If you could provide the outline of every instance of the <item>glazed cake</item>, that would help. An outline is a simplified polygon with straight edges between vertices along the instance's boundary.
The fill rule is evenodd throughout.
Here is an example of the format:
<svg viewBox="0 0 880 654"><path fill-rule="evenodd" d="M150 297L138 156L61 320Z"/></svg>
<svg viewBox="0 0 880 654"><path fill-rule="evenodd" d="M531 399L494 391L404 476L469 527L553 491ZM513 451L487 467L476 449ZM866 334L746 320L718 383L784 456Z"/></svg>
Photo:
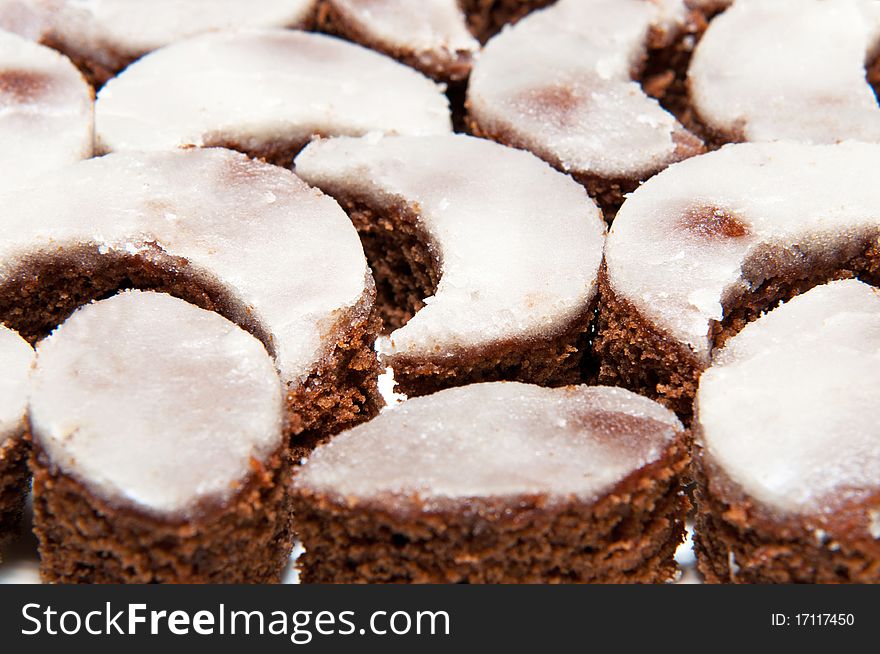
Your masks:
<svg viewBox="0 0 880 654"><path fill-rule="evenodd" d="M165 294L130 291L80 309L38 346L30 398L34 511L34 530L40 542L41 577L48 583L278 582L290 552L288 492L290 466L283 436L284 409L281 384L271 359L259 340L220 316Z"/></svg>
<svg viewBox="0 0 880 654"><path fill-rule="evenodd" d="M0 0L0 28L15 31L67 54L80 68L96 89L133 61L153 50L200 33L237 28L309 27L314 21L315 0L262 0L255 2L244 0L152 0L145 2L121 0Z"/></svg>
<svg viewBox="0 0 880 654"><path fill-rule="evenodd" d="M360 232L377 280L380 307L392 334L378 344L382 363L393 368L401 393L423 395L443 388L481 381L514 380L552 386L580 382L596 300L596 282L606 230L598 209L579 185L528 153L464 135L430 137L339 138L314 142L296 159L296 173L342 203Z"/></svg>
<svg viewBox="0 0 880 654"><path fill-rule="evenodd" d="M288 426L294 449L308 450L315 441L374 415L382 403L376 387L377 364L373 344L379 326L372 314L374 286L356 231L338 205L285 170L221 148L160 153L121 153L81 162L40 180L39 186L0 197L4 209L0 234L0 319L33 341L49 332L80 305L128 287L161 290L221 314L255 335L272 355L286 387Z"/></svg>
<svg viewBox="0 0 880 654"><path fill-rule="evenodd" d="M671 167L642 186L626 201L609 233L600 283L601 305L598 333L594 347L602 361L599 378L604 383L621 385L659 399L685 417L689 415L699 373L710 364L712 350L761 313L811 287L834 279L856 276L870 283L880 283L880 192L875 175L880 166L880 146L871 144L807 145L778 143L732 145Z"/></svg>
<svg viewBox="0 0 880 654"><path fill-rule="evenodd" d="M14 189L28 178L92 155L93 149L93 97L91 89L71 62L57 52L0 29L0 141L3 145L0 155L0 191Z"/></svg>
<svg viewBox="0 0 880 654"><path fill-rule="evenodd" d="M671 411L622 389L583 386L553 389L515 383L489 383L447 390L427 397L413 399L319 447L295 475L293 486L294 520L306 551L299 561L304 583L399 582L426 583L470 583L661 582L671 579L675 571L673 553L682 539L687 502L680 481L688 462L682 427Z"/></svg>
<svg viewBox="0 0 880 654"><path fill-rule="evenodd" d="M28 449L24 438L27 401L27 385L34 354L32 347L15 332L0 325L0 422L0 544L4 543L18 527L29 478L26 463Z"/></svg>
<svg viewBox="0 0 880 654"><path fill-rule="evenodd" d="M286 30L264 30L217 33L196 37L156 51L135 63L101 89L96 106L97 145L100 151L169 149L190 146L225 146L289 168L296 153L316 135L359 135L377 131L404 134L437 134L451 131L448 101L439 86L417 72L382 55L334 37Z"/></svg>
<svg viewBox="0 0 880 654"><path fill-rule="evenodd" d="M880 109L875 92L866 80L866 60L871 64L880 57L880 3L870 0L838 0L832 3L813 0L737 0L732 7L713 20L694 53L688 74L693 109L708 139L713 142L791 140L815 143L834 143L850 139L880 142Z"/></svg>
<svg viewBox="0 0 880 654"><path fill-rule="evenodd" d="M324 31L335 34L382 52L409 65L438 80L448 82L459 82L467 78L480 44L469 32L466 20L456 0L431 0L415 3L410 0L323 0L318 11L318 27Z"/></svg>
<svg viewBox="0 0 880 654"><path fill-rule="evenodd" d="M623 200L625 194L670 164L702 152L702 142L690 133L636 82L651 51L670 47L684 30L689 13L681 0L561 0L549 8L535 12L488 42L473 71L466 98L472 132L513 146L528 149L585 185L610 219Z"/></svg>
<svg viewBox="0 0 880 654"><path fill-rule="evenodd" d="M700 569L707 581L749 583L833 583L837 582L880 583L880 427L875 410L880 402L880 295L877 290L853 279L816 287L752 323L727 342L701 379L696 404L695 430L700 446L696 550Z"/></svg>

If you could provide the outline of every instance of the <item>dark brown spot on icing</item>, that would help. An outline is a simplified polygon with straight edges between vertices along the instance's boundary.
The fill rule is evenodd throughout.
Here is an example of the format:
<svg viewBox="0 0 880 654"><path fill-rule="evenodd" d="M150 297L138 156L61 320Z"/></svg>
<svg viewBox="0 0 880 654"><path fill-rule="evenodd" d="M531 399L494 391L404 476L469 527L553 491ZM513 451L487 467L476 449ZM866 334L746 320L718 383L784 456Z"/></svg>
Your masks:
<svg viewBox="0 0 880 654"><path fill-rule="evenodd" d="M18 69L0 70L0 103L7 103L22 104L36 102L46 95L51 88L53 77L45 73Z"/></svg>
<svg viewBox="0 0 880 654"><path fill-rule="evenodd" d="M590 435L590 438L604 446L625 451L640 452L646 449L648 444L658 441L660 436L670 434L673 430L672 426L654 419L642 416L636 416L616 411L600 410L586 411L573 416L573 422Z"/></svg>
<svg viewBox="0 0 880 654"><path fill-rule="evenodd" d="M741 238L749 235L749 227L730 212L716 207L700 207L691 209L683 216L680 225L683 229L693 235L709 240L721 240Z"/></svg>
<svg viewBox="0 0 880 654"><path fill-rule="evenodd" d="M577 113L583 108L586 98L570 85L555 84L548 86L528 89L518 94L514 99L514 104L520 111L543 119L560 127L569 126L576 122Z"/></svg>

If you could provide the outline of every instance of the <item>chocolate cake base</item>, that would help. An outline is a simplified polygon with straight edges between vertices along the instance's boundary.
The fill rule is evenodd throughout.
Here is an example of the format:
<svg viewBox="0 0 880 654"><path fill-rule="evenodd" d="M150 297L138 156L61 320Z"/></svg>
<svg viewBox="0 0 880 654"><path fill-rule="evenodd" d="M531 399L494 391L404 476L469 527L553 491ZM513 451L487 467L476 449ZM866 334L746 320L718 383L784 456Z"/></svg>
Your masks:
<svg viewBox="0 0 880 654"><path fill-rule="evenodd" d="M650 322L629 302L614 293L603 265L599 278L600 307L593 351L599 362L598 383L623 387L656 400L676 412L685 424L690 423L698 381L705 366L687 348ZM818 285L841 279L857 278L866 283L880 287L880 234L868 234L841 244L835 256L821 258L799 250L780 252L766 250L756 253L756 266L746 262L742 269L743 278L749 291L724 302L724 320L711 326L712 347L720 347L747 324L780 304ZM768 261L776 261L777 275L769 277L762 271Z"/></svg>
<svg viewBox="0 0 880 654"><path fill-rule="evenodd" d="M251 333L265 345L270 354L274 354L271 340L245 306L241 306L221 288L212 286L194 274L186 260L169 256L156 246L146 246L143 252L135 255L117 252L101 254L94 246L66 247L64 252L54 257L37 256L20 267L0 287L0 319L32 343L45 336L77 308L94 300L109 297L124 289L156 290L178 297L204 309L217 312ZM326 334L326 341L334 346L322 364L301 384L288 384L288 432L291 450L299 457L330 436L376 415L384 404L377 386L379 366L373 346L382 324L373 312L373 290L371 285L359 304L338 321Z"/></svg>
<svg viewBox="0 0 880 654"><path fill-rule="evenodd" d="M547 338L495 343L490 346L456 352L452 356L432 357L409 357L397 355L382 359L393 367L398 391L409 396L426 395L445 388L487 381L519 381L546 386L559 386L580 383L584 377L590 377L592 361L588 355L596 303ZM418 218L407 208L402 206L387 210L374 209L364 200L334 193L336 199L348 213L359 233L376 281L377 295L376 306L388 331L401 327L424 305L424 298L434 295L440 278L440 264L432 252L430 238L418 223Z"/></svg>
<svg viewBox="0 0 880 654"><path fill-rule="evenodd" d="M871 524L870 506L880 507L880 494L862 503L843 506L820 521L802 517L777 517L746 496L722 473L702 456L698 456L696 495L697 504L694 543L700 573L708 583L880 583L880 540L873 537L865 527Z"/></svg>
<svg viewBox="0 0 880 654"><path fill-rule="evenodd" d="M552 4L555 0L459 0L459 4L465 12L471 31L482 44L500 31L506 25L514 23L532 11Z"/></svg>
<svg viewBox="0 0 880 654"><path fill-rule="evenodd" d="M593 504L569 501L557 506L540 497L525 497L501 501L481 498L439 506L410 506L403 510L394 498L368 504L353 504L303 491L293 493L294 519L306 551L299 561L303 583L652 583L670 581L675 575L674 553L684 536L684 521L689 505L681 487L681 477L689 461L683 441L675 442L659 461L633 474Z"/></svg>
<svg viewBox="0 0 880 654"><path fill-rule="evenodd" d="M0 446L0 546L17 532L21 519L29 483L30 474L27 466L28 450L28 444L21 434L9 439Z"/></svg>
<svg viewBox="0 0 880 654"><path fill-rule="evenodd" d="M44 454L36 448L29 461L34 477L34 532L39 541L40 571L43 581L51 583L278 583L292 548L289 504L290 461L287 452L280 452L263 464L252 461L253 472L233 499L220 506L203 506L193 520L169 520L152 516L108 501L94 494L87 486L50 465Z"/></svg>

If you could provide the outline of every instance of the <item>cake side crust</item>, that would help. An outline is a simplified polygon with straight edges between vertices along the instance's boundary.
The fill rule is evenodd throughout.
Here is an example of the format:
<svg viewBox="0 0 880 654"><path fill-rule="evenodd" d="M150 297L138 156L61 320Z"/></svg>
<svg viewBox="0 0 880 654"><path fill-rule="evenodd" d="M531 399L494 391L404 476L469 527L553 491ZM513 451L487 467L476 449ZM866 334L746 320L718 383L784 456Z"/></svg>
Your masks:
<svg viewBox="0 0 880 654"><path fill-rule="evenodd" d="M658 461L632 474L596 502L588 503L570 499L554 503L543 497L527 497L505 500L475 499L448 503L444 506L393 508L393 500L365 502L342 501L302 489L293 491L294 519L307 551L299 562L304 583L656 583L670 580L675 574L674 552L684 537L684 521L689 505L680 482L689 462L684 436L674 441Z"/></svg>
<svg viewBox="0 0 880 654"><path fill-rule="evenodd" d="M880 505L880 492L861 503L847 504L819 518L777 515L750 498L711 461L703 450L695 456L696 504L694 547L700 572L707 583L880 583L880 539L874 538L864 526L871 523L871 511L877 512Z"/></svg>
<svg viewBox="0 0 880 654"><path fill-rule="evenodd" d="M290 457L283 449L263 463L251 460L252 473L235 496L221 507L205 506L193 520L163 519L114 503L96 495L84 484L54 467L36 446L29 459L34 478L34 531L39 541L42 581L52 583L278 583L292 549L289 504Z"/></svg>
<svg viewBox="0 0 880 654"><path fill-rule="evenodd" d="M0 445L0 546L17 532L22 517L30 474L27 465L29 446L22 433L12 436Z"/></svg>

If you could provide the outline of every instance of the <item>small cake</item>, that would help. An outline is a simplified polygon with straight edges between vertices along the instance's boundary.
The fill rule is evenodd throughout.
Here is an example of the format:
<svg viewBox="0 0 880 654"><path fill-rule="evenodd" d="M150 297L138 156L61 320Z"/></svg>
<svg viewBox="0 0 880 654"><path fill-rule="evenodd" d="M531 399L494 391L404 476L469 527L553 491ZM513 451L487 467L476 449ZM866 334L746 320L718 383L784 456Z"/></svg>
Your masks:
<svg viewBox="0 0 880 654"><path fill-rule="evenodd" d="M288 425L294 449L308 450L315 441L376 414L382 403L376 386L377 364L373 344L380 325L373 316L374 286L358 235L344 211L332 199L311 188L287 170L248 159L242 154L220 149L196 149L157 153L119 153L79 163L41 178L38 185L0 196L0 319L32 341L48 333L80 305L126 288L161 290L221 314L255 335L272 355L287 389Z"/></svg>
<svg viewBox="0 0 880 654"><path fill-rule="evenodd" d="M508 25L514 23L534 10L551 4L554 0L457 0L465 13L472 33L476 35L481 42L485 42Z"/></svg>
<svg viewBox="0 0 880 654"><path fill-rule="evenodd" d="M487 383L458 388L411 400L319 447L295 475L293 485L294 520L306 551L299 561L302 581L309 583L567 583L644 583L669 581L675 573L674 553L683 538L687 501L682 491L682 475L688 461L682 426L672 413L653 402L622 389L583 386L553 389L515 383Z"/></svg>
<svg viewBox="0 0 880 654"><path fill-rule="evenodd" d="M880 3L870 0L840 0L833 2L814 0L737 0L732 7L712 21L694 53L688 74L693 110L711 142L792 140L814 143L834 143L850 139L880 142L880 108L874 91L866 80L866 59L871 64L880 54Z"/></svg>
<svg viewBox="0 0 880 654"><path fill-rule="evenodd" d="M67 58L48 48L36 44L14 34L0 31L0 174L0 190L13 190L28 178L93 155L93 98L92 91L79 72Z"/></svg>
<svg viewBox="0 0 880 654"><path fill-rule="evenodd" d="M380 308L392 333L378 344L382 363L392 367L401 392L421 396L439 389L481 381L512 380L555 386L580 382L595 306L596 282L606 230L598 209L580 186L529 153L461 134L429 137L340 138L313 142L296 160L296 174L336 198L349 213L362 238L377 281Z"/></svg>
<svg viewBox="0 0 880 654"><path fill-rule="evenodd" d="M623 386L660 400L684 417L689 416L699 373L710 364L712 351L757 316L799 293L829 280L856 276L871 283L880 283L880 185L876 184L880 161L880 145L853 143L834 145L810 145L778 143L728 145L717 151L674 165L646 183L626 201L609 233L600 283L601 302L598 333L593 347L601 359L600 382Z"/></svg>
<svg viewBox="0 0 880 654"><path fill-rule="evenodd" d="M670 46L683 31L689 14L681 0L561 0L549 8L537 11L488 42L472 73L466 100L472 132L512 146L528 149L585 185L610 220L626 194L670 164L702 152L702 142L688 131L635 81L652 51Z"/></svg>
<svg viewBox="0 0 880 654"><path fill-rule="evenodd" d="M0 545L18 528L29 477L26 464L28 449L24 439L27 398L27 385L34 354L32 347L15 332L0 325L0 402Z"/></svg>
<svg viewBox="0 0 880 654"><path fill-rule="evenodd" d="M467 22L457 0L423 0L417 3L410 0L323 0L318 11L318 27L324 31L336 34L385 53L421 71L432 78L447 82L459 82L467 78L480 44L469 32Z"/></svg>
<svg viewBox="0 0 880 654"><path fill-rule="evenodd" d="M271 358L259 340L220 316L162 293L130 291L79 309L49 337L38 344L30 398L34 508L34 530L40 542L40 570L43 581L66 583L246 583L279 581L291 549L288 486L291 468L283 436L284 409L281 385Z"/></svg>
<svg viewBox="0 0 880 654"><path fill-rule="evenodd" d="M212 31L243 28L308 27L314 22L315 0L262 0L255 2L244 0L151 0L144 2L123 0L0 0L0 28L15 31L65 53L72 58L93 85L98 88L133 61L153 50L194 35Z"/></svg>
<svg viewBox="0 0 880 654"><path fill-rule="evenodd" d="M700 569L707 581L750 583L880 583L880 422L875 411L880 403L880 292L857 280L845 280L814 288L745 327L717 353L712 366L702 375L696 402L695 433L700 446L696 548Z"/></svg>
<svg viewBox="0 0 880 654"><path fill-rule="evenodd" d="M201 35L156 51L136 62L100 90L96 107L96 136L99 151L170 149L191 146L225 146L289 168L296 153L316 135L360 135L375 131L402 134L437 134L451 131L448 101L438 85L417 72L382 55L334 37L287 30L252 30Z"/></svg>

